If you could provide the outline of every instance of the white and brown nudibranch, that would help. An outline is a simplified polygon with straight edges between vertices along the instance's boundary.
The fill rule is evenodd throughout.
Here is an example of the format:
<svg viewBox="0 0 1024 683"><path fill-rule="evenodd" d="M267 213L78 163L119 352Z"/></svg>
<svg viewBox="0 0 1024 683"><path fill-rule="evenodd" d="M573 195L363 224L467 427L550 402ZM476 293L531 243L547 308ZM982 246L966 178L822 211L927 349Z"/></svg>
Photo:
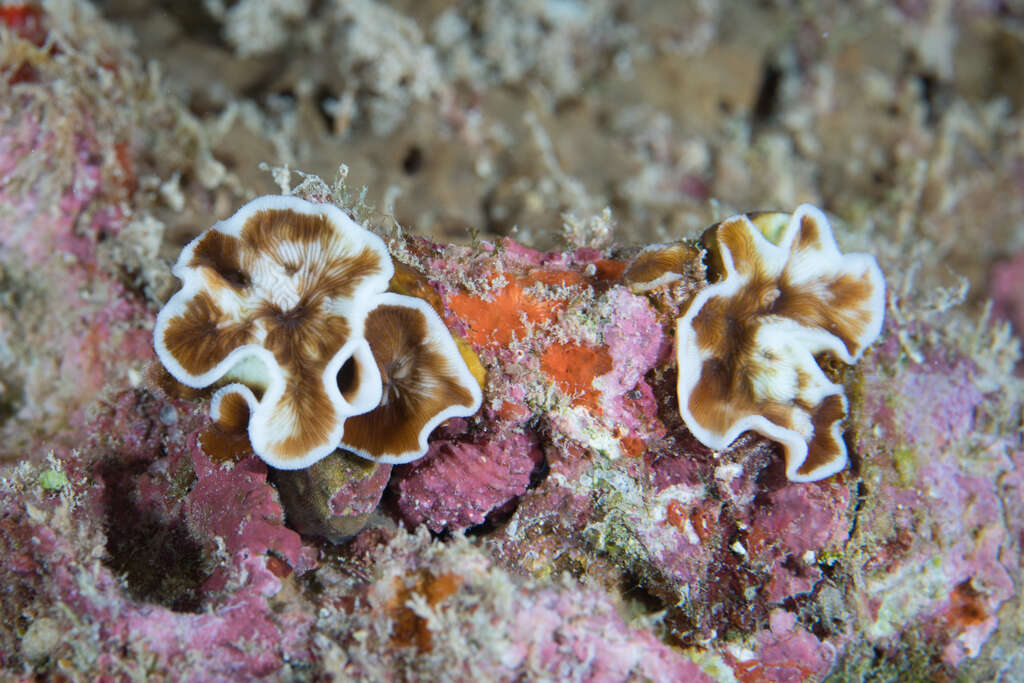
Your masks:
<svg viewBox="0 0 1024 683"><path fill-rule="evenodd" d="M825 214L811 205L801 205L792 215L775 213L741 215L727 219L707 230L703 240L720 278L697 295L677 323L678 393L681 414L688 429L705 445L716 450L728 447L741 433L751 429L783 445L788 476L792 481L814 481L833 475L847 466L847 452L842 437L842 423L849 407L841 385L828 379L822 365L832 359L853 365L881 331L884 313L884 278L874 258L866 254L840 254Z"/></svg>
<svg viewBox="0 0 1024 683"><path fill-rule="evenodd" d="M307 467L340 447L367 458L388 463L410 462L426 453L428 434L445 419L475 414L481 402L481 391L441 318L421 299L387 292L394 268L384 242L332 205L311 203L294 197L268 196L249 202L231 217L212 226L185 247L172 271L183 285L158 314L154 332L156 355L174 378L191 388L218 387L210 406L214 420L229 429L246 426L253 450L270 465L283 470Z"/></svg>

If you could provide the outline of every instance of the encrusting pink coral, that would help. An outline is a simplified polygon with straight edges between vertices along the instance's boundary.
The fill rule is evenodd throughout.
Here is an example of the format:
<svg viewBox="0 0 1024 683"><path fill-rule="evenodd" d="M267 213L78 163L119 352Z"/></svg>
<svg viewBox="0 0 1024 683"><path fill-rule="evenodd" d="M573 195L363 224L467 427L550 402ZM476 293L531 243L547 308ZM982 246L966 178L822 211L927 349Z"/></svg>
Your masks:
<svg viewBox="0 0 1024 683"><path fill-rule="evenodd" d="M154 333L156 353L176 380L190 387L220 386L210 406L214 420L232 430L246 422L254 452L279 470L310 466L342 445L367 458L385 462L407 462L425 454L428 432L447 417L472 415L480 405L480 389L446 328L430 305L416 298L385 292L394 270L384 243L332 205L311 203L294 197L265 196L248 203L232 217L213 226L185 247L173 271L184 284L159 313ZM346 419L362 415L345 435Z"/></svg>
<svg viewBox="0 0 1024 683"><path fill-rule="evenodd" d="M992 268L989 286L989 293L994 305L993 310L996 315L1009 320L1020 337L1024 337L1024 250L1018 252L1008 260L998 264Z"/></svg>
<svg viewBox="0 0 1024 683"><path fill-rule="evenodd" d="M920 623L942 649L942 660L955 665L976 655L1007 612L999 607L1014 596L1022 528L1024 457L1019 434L986 435L982 447L968 451L965 445L978 443L987 396L978 379L985 374L971 359L942 348L927 353L921 363L904 363L898 340L893 336L877 348L877 361L863 374L863 403L855 415L857 452L863 454L862 477L875 483L875 504L860 513L853 540L873 549L861 573L873 613L878 615L873 631L888 636L905 623ZM922 405L921 396L937 398Z"/></svg>
<svg viewBox="0 0 1024 683"><path fill-rule="evenodd" d="M488 514L524 493L529 485L531 473L544 456L531 435L511 430L504 430L493 438L478 443L438 441L432 446L430 456L405 468L397 468L393 485L397 494L397 507L406 521L414 525L424 524L435 532L444 529L464 529L484 522Z"/></svg>
<svg viewBox="0 0 1024 683"><path fill-rule="evenodd" d="M784 445L788 477L794 481L814 481L833 475L846 467L847 457L840 426L848 411L842 386L830 380L820 365L827 356L852 365L880 332L884 313L884 279L873 257L865 254L840 254L825 215L812 205L802 205L791 216L777 213L742 215L727 219L709 229L703 238L721 279L699 293L676 325L679 409L687 428L707 447L724 450L744 431L753 430Z"/></svg>

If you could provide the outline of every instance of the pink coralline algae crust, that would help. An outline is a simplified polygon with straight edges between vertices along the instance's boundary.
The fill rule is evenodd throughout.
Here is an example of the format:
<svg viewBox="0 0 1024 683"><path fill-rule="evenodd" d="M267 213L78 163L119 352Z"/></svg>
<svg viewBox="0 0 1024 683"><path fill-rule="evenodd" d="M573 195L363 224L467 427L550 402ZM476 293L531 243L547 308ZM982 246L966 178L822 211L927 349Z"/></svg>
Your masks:
<svg viewBox="0 0 1024 683"><path fill-rule="evenodd" d="M329 502L331 510L335 515L344 516L356 516L372 513L380 499L381 493L387 485L389 479L391 468L383 465L377 470L373 476L354 482L349 486L338 490L331 498Z"/></svg>
<svg viewBox="0 0 1024 683"><path fill-rule="evenodd" d="M1011 449L1013 467L1002 475L999 482L1006 494L1003 499L1010 543L1010 551L1004 554L1005 562L1009 568L1019 571L1022 567L1021 552L1024 548L1024 448Z"/></svg>
<svg viewBox="0 0 1024 683"><path fill-rule="evenodd" d="M655 313L645 298L630 293L625 287L615 286L598 298L595 308L609 315L595 331L596 337L604 342L596 349L607 358L607 370L574 381L577 391L565 391L565 383L558 374L552 377L556 385L566 393L572 406L589 408L588 418L581 420L578 411L555 413L547 417L553 428L582 443L589 443L595 426L608 431L616 440L619 450L625 455L633 457L642 455L649 446L665 436L666 431L658 416L658 402L644 376L654 368L671 346L671 338L666 336ZM571 344L551 343L551 336L546 336L536 341L544 349L545 358L563 355L567 373L575 368ZM575 398L581 390L595 394L590 401Z"/></svg>
<svg viewBox="0 0 1024 683"><path fill-rule="evenodd" d="M749 659L740 659L733 655L725 656L733 667L737 679L743 683L800 683L811 680L821 680L831 669L837 653L837 649L828 643L824 643L796 623L796 615L777 608L769 614L769 627L755 636L757 656Z"/></svg>
<svg viewBox="0 0 1024 683"><path fill-rule="evenodd" d="M424 524L435 532L444 529L464 529L484 522L487 514L525 492L529 484L531 473L542 457L534 438L521 432L514 431L496 435L476 443L465 442L435 441L424 458L412 464L395 467L392 482L398 493L398 508L404 520L411 525Z"/></svg>
<svg viewBox="0 0 1024 683"><path fill-rule="evenodd" d="M101 390L113 384L125 385L126 367L140 367L153 356L150 328L152 314L144 303L113 278L96 267L95 261L64 261L59 258L37 269L36 274L27 276L30 283L23 291L25 296L40 296L45 302L38 307L46 313L37 317L30 312L19 319L0 318L0 335L11 338L17 351L34 354L36 371L24 377L23 398L15 417L46 431L55 431L62 422L82 428L88 405ZM61 230L74 233L76 223L73 215L66 218L39 215L25 222L44 230L59 224ZM7 262L18 270L32 259L24 259L21 247L2 246L0 263ZM0 217L0 238L9 232ZM59 390L54 391L51 382L60 382Z"/></svg>
<svg viewBox="0 0 1024 683"><path fill-rule="evenodd" d="M1021 251L1006 261L996 265L993 269L988 291L994 304L994 312L998 315L1011 321L1018 336L1024 336L1024 251Z"/></svg>
<svg viewBox="0 0 1024 683"><path fill-rule="evenodd" d="M190 671L188 662L208 655L225 664L210 677L335 671L366 678L416 662L425 676L464 653L453 629L479 634L483 624L502 656L482 654L466 672L511 680L536 669L599 679L699 679L698 664L710 672L727 666L739 682L819 680L861 641L887 647L909 633L927 641L954 666L977 653L997 625L997 609L1012 593L1010 553L1022 533L1009 502L1023 486L1005 442L966 447L985 399L972 364L951 352L931 353L923 366L901 359L895 342L883 343L851 378L851 426L859 468L811 485L787 482L779 447L750 434L715 453L697 443L681 424L670 396L674 378L660 319L647 301L612 283L587 280L579 263L557 263L557 284L522 290L542 302L564 302L505 346L474 345L489 373L486 406L477 417L452 420L435 432L427 457L393 470L384 512L421 531L414 541L379 514L349 545L319 546L350 574L333 585L334 561L316 565L312 544L282 524L280 505L261 462L251 457L231 466L216 465L196 446L205 408L136 391L121 393L88 429L97 441L63 462L73 482L89 475L97 483L78 508L111 559L90 571L127 578L106 590L142 640L166 634L157 665ZM576 386L571 364L553 365L558 377L543 374L537 359L553 347L566 356L603 354L613 366L591 380L591 393L564 390ZM5 529L16 544L5 577L34 591L47 574L40 557L23 550L34 532L7 520ZM653 629L632 629L615 614L613 606L626 582L664 613ZM82 591L69 603L74 584L63 582L46 597L104 624L116 622ZM88 554L58 523L38 542L77 568ZM476 565L448 567L442 557L451 543L476 557ZM135 554L171 571L159 581L129 560ZM459 531L480 525L487 542L462 541ZM249 641L243 653L221 654L219 649L237 637ZM346 660L324 643L369 652ZM451 301L460 289L450 282L436 285ZM481 340L489 330L465 326L468 337ZM682 644L694 657L687 660L665 643ZM435 259L463 248L433 247ZM423 529L452 532L433 542ZM864 576L864 589L851 585L854 571ZM566 572L590 583L555 580ZM944 397L922 407L918 395ZM632 435L642 439L638 451L627 445ZM376 634L361 645L353 633ZM174 548L163 556L152 545Z"/></svg>
<svg viewBox="0 0 1024 683"><path fill-rule="evenodd" d="M450 325L472 344L489 372L484 417L487 432L503 434L505 424L538 425L548 471L535 488L503 492L493 500L519 498L513 517L496 534L504 561L521 570L544 573L552 567L572 567L611 582L623 566L642 580L647 590L672 605L685 593L693 602L686 609L689 630L708 637L737 623L752 628L768 611L767 605L811 594L823 579L817 556L841 551L848 536L853 503L846 476L808 487L787 482L775 465L782 463L778 451L763 439L746 437L719 456L697 443L683 427L670 393L672 337L664 331L674 318L673 311L657 311L650 300L601 275L601 252L540 253L506 241L483 262L461 257L446 260L426 249L431 278L452 284L472 273L474 282L498 283L489 292L444 285L439 288L449 308ZM439 452L450 457L429 495L411 486L396 471L398 505L407 524L424 521L435 531L451 519L448 507L470 499L460 491L481 476L466 464L475 461L439 442L418 467L429 473ZM444 480L459 482L446 498L438 487ZM433 524L422 510L443 510ZM481 513L453 529L484 519Z"/></svg>
<svg viewBox="0 0 1024 683"><path fill-rule="evenodd" d="M152 315L145 304L99 263L99 244L114 242L129 218L124 184L104 183L103 161L105 152L86 126L76 132L73 161L61 170L68 175L55 197L34 188L17 190L15 169L30 160L34 150L45 149L56 133L41 130L37 122L27 119L0 126L0 287L20 291L19 310L6 310L11 303L0 304L0 337L9 341L11 376L0 378L12 394L13 417L0 430L4 442L0 456L10 448L57 441L73 446L63 426L83 427L87 406L103 388L126 385L127 368L138 368L152 356L150 328ZM126 170L123 183L132 182ZM89 110L79 113L88 119Z"/></svg>
<svg viewBox="0 0 1024 683"><path fill-rule="evenodd" d="M5 210L0 216L10 216L11 220L0 221L0 244L5 250L16 251L29 267L46 265L57 253L66 261L71 256L81 268L95 265L98 241L118 236L130 209L125 201L135 180L126 140L116 144L114 149L105 149L100 141L94 118L100 113L85 107L74 114L79 117L68 150L74 159L61 167L49 180L61 179L58 196L40 196L34 188L19 192L12 190L25 166L40 162L32 157L37 151L56 148L61 133L44 124L53 124L55 116L43 122L34 108L21 97L8 104L15 108L21 105L26 115L22 118L9 117L0 131L0 197ZM119 182L111 183L110 158L118 170Z"/></svg>
<svg viewBox="0 0 1024 683"><path fill-rule="evenodd" d="M702 594L710 566L714 566L716 554L732 530L726 528L720 516L721 505L708 498L702 478L705 469L695 460L667 455L649 457L644 467L632 475L649 485L645 492L646 505L630 512L629 523L635 530L638 538L649 553L647 560L649 569L674 586L684 586L698 594Z"/></svg>
<svg viewBox="0 0 1024 683"><path fill-rule="evenodd" d="M664 334L662 327L650 305L645 299L632 294L626 288L616 287L607 294L608 305L615 315L601 331L612 365L610 372L593 379L594 386L600 390L602 413L606 422L627 433L622 441L628 454L639 455L645 446L634 441L641 435L644 441L662 438L665 434L664 427L657 418L658 403L644 377L671 347L671 338Z"/></svg>
<svg viewBox="0 0 1024 683"><path fill-rule="evenodd" d="M584 449L570 441L556 449L551 449L546 453L549 471L537 487L530 490L520 498L513 520L494 536L500 541L498 547L506 565L535 572L543 572L558 564L559 558L582 557L592 551L582 539L582 533L588 524L600 518L592 493L584 488L571 485L593 466ZM529 542L523 543L522 538L530 538Z"/></svg>
<svg viewBox="0 0 1024 683"><path fill-rule="evenodd" d="M844 483L832 481L809 484L790 484L770 493L756 507L747 524L750 531L747 537L748 550L754 563L767 565L772 575L764 596L769 602L778 603L788 597L810 592L822 577L822 573L816 562L818 553L827 552L842 552L849 535L850 490Z"/></svg>
<svg viewBox="0 0 1024 683"><path fill-rule="evenodd" d="M233 557L263 557L267 565L271 557L281 558L285 562L275 561L269 569L273 573L292 569L300 575L316 565L316 550L303 544L299 535L284 526L283 512L275 491L267 482L267 469L265 464L255 456L251 456L229 468L224 468L212 463L193 442L193 461L197 482L185 499L183 512L189 529L199 538L222 538L225 550ZM231 575L219 567L203 586L204 593L223 590Z"/></svg>
<svg viewBox="0 0 1024 683"><path fill-rule="evenodd" d="M526 659L531 659L556 680L625 681L638 678L655 681L691 681L695 683L710 683L714 680L693 663L674 652L656 639L651 633L630 629L614 611L614 607L593 592L566 592L544 591L523 601L511 618L511 646L503 659L510 672L523 667Z"/></svg>
<svg viewBox="0 0 1024 683"><path fill-rule="evenodd" d="M78 321L78 328L70 337L64 350L59 367L60 377L84 396L94 396L109 384L112 376L118 374L114 368L126 361L140 363L152 357L151 333L147 324L152 315L148 308L128 293L120 283L110 281L107 285L111 298L106 305L93 312L82 315ZM82 427L86 418L86 410L76 410L69 415L69 422L76 427Z"/></svg>
<svg viewBox="0 0 1024 683"><path fill-rule="evenodd" d="M985 395L974 382L979 370L968 360L936 351L919 364L888 361L866 372L862 389L864 401L858 447L864 462L863 475L871 495L858 520L858 536L869 538L874 551L864 566L867 592L862 598L876 621L867 628L869 637L885 639L916 620L921 633L941 646L944 662L954 666L977 654L998 624L998 606L1015 593L1011 572L1019 570L1019 562L1009 548L1020 543L1020 519L1012 516L1014 496L1019 494L1019 448L1011 437L987 438L987 443L971 444L975 420ZM897 353L892 342L881 349L883 355ZM918 397L942 397L922 404Z"/></svg>
<svg viewBox="0 0 1024 683"><path fill-rule="evenodd" d="M487 557L481 546L456 533L447 544L434 543L422 528L413 536L405 532L364 544L363 540L378 533L365 530L353 543L376 571L373 575L357 578L326 565L319 577L335 594L347 597L323 602L317 628L346 652L346 667L338 673L350 679L390 680L396 670L407 680L435 679L440 671L445 680L489 681L554 680L623 682L639 680L712 682L712 678L678 651L659 641L650 631L629 627L607 594L573 581L541 582L506 571ZM372 606L373 614L359 608L360 604Z"/></svg>
<svg viewBox="0 0 1024 683"><path fill-rule="evenodd" d="M0 579L16 593L29 592L43 597L37 605L67 606L80 624L89 624L93 674L118 677L133 665L178 672L183 680L235 680L279 672L287 659L298 664L308 659L308 629L312 618L305 603L279 604L276 598L291 577L314 568L316 552L283 524L283 513L261 462L252 457L230 468L215 467L195 445L195 431L206 420L186 405L156 401L141 392L124 392L92 426L98 436L64 462L71 483L66 496L36 495L31 514L9 489L2 497L3 553L19 560L0 564ZM57 642L53 657L70 657ZM62 611L33 615L60 619Z"/></svg>
<svg viewBox="0 0 1024 683"><path fill-rule="evenodd" d="M859 468L811 485L787 482L778 447L750 434L720 453L701 447L682 426L670 394L674 379L663 313L617 284L585 275L585 263L551 257L555 275L532 263L534 283L515 295L538 301L537 318L505 346L486 343L491 329L464 325L454 309L445 311L453 329L462 329L488 371L485 407L476 417L452 420L434 433L427 457L393 470L383 514L348 545L323 546L358 582L331 587L332 562L315 566L315 548L282 524L281 508L261 462L251 457L231 466L216 465L196 446L205 406L158 398L142 390L122 393L88 430L100 442L63 461L72 481L91 476L97 485L78 505L110 559L90 571L127 578L104 594L127 616L137 638L90 601L91 592L60 581L46 599L65 603L134 644L164 637L157 666L190 671L190 663L208 655L224 665L210 676L290 675L300 668L320 673L338 664L324 640L357 649L354 633L387 631L385 615L395 620L395 638L338 670L367 678L419 660L424 676L463 651L429 625L478 632L486 622L503 655L473 661L496 680L513 679L535 669L609 680L635 678L699 680L696 666L727 668L742 682L820 680L862 641L888 647L907 633L922 638L954 666L977 653L998 623L997 608L1013 593L1011 548L1023 533L1007 502L1023 486L1003 442L967 449L985 394L974 382L975 366L951 352L931 353L923 366L901 359L892 340L870 354L863 369L851 374L851 426ZM47 574L40 557L23 550L34 532L8 520L5 529L16 544L8 571L16 586L37 586ZM613 604L628 582L665 616L652 630L631 629L614 612ZM470 545L482 566L451 570L438 558L462 531L479 525L489 541ZM38 542L79 570L89 553L56 523ZM487 302L450 281L435 280L438 291L473 316L482 316ZM526 256L508 248L490 264L477 264L476 284ZM443 541L410 541L386 516L396 516L409 529L448 530ZM573 358L596 358L610 367L591 378L573 375ZM130 560L134 555L171 570L159 581ZM325 624L321 606L344 613L347 625ZM433 247L434 259L457 258L463 247ZM248 642L242 653L219 651L238 638ZM587 580L590 586L554 580L565 572ZM506 572L544 583L509 584ZM671 650L665 642L686 646L694 662ZM406 566L407 543L424 557ZM865 588L851 586L854 571L864 575ZM923 407L915 396L943 396ZM426 609L450 611L435 622ZM560 362L540 363L547 352Z"/></svg>
<svg viewBox="0 0 1024 683"><path fill-rule="evenodd" d="M0 274L23 301L15 306L0 296L0 335L18 357L0 368L22 394L0 432L10 453L37 465L5 468L0 486L0 607L0 678L233 680L395 680L656 680L819 681L862 651L907 654L907 642L925 643L929 659L957 668L982 651L1012 604L1024 531L1024 455L1015 436L977 440L989 397L975 380L981 369L949 348L931 348L920 365L902 355L893 334L849 374L851 470L814 485L787 482L779 448L750 433L719 453L699 445L681 423L671 325L689 296L707 284L696 266L677 286L638 296L620 281L629 250L536 251L511 241L444 247L416 237L390 237L394 256L424 274L447 324L475 351L487 372L484 408L437 430L426 458L392 470L385 502L357 537L335 546L288 529L265 464L251 456L222 466L199 446L208 405L175 400L137 386L150 359L153 300L114 247L129 248L129 219L146 211L133 203L130 147L102 144L93 123L100 113L83 104L61 181L51 193L7 182L16 166L53 138L28 117L0 127ZM340 516L368 514L390 473L383 469L332 497L331 512ZM1020 322L1020 255L998 269L991 285L998 312ZM59 468L70 483L42 486L41 470ZM53 463L37 463L53 446Z"/></svg>
<svg viewBox="0 0 1024 683"><path fill-rule="evenodd" d="M484 407L505 420L526 419L531 413L523 413L523 401L548 404L554 398L560 405L548 407L543 416L550 427L582 443L589 443L594 427L607 432L621 453L638 457L646 448L645 440L658 440L665 432L657 416L659 405L645 377L659 362L664 363L672 342L648 299L632 293L617 280L622 262L610 260L605 252L584 248L571 252L538 252L504 239L499 248L482 248L470 258L459 254L460 248L449 248L447 260L421 245L430 278L454 283L471 276L476 283L488 283L489 288L442 286L438 287L448 308L448 323L473 346L488 370L489 398Z"/></svg>
<svg viewBox="0 0 1024 683"><path fill-rule="evenodd" d="M673 586L682 586L706 600L727 599L727 594L736 590L756 589L758 611L766 604L778 604L791 597L811 593L823 577L818 561L819 555L842 552L849 535L852 501L848 485L841 479L812 484L791 483L785 479L777 452L763 441L753 440L739 450L747 455L745 462L707 463L698 457L652 456L646 465L649 488L645 493L645 503L628 520L648 554L646 568ZM723 569L737 580L734 585L723 584Z"/></svg>
<svg viewBox="0 0 1024 683"><path fill-rule="evenodd" d="M124 207L115 202L99 206L95 205L98 199L105 198L110 188L103 188L101 163L94 146L85 131L80 131L76 151L77 162L69 168L70 175L65 192L56 202L41 203L38 197L0 193L0 199L5 200L7 209L23 218L0 224L0 247L20 252L29 266L40 266L47 263L55 253L70 255L82 264L95 263L97 240L116 236L125 220ZM4 176L3 167L7 166L8 172L35 149L47 146L43 137L52 137L53 133L38 132L27 143L8 147L0 146L7 156L0 159L0 179ZM82 222L75 220L89 209Z"/></svg>

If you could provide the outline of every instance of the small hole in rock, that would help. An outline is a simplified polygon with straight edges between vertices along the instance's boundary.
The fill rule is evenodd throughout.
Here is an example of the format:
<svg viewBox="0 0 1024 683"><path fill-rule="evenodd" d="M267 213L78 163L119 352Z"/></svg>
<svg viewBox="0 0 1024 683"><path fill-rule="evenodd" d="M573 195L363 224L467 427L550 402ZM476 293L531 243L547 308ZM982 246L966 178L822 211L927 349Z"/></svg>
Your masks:
<svg viewBox="0 0 1024 683"><path fill-rule="evenodd" d="M422 168L424 159L421 148L414 144L407 152L403 159L402 164L403 171L408 175L414 175Z"/></svg>
<svg viewBox="0 0 1024 683"><path fill-rule="evenodd" d="M755 123L765 123L773 119L777 112L779 103L779 93L783 75L781 68L775 64L769 62L763 66L761 81L756 97L752 112L752 118Z"/></svg>
<svg viewBox="0 0 1024 683"><path fill-rule="evenodd" d="M547 477L550 471L550 467L547 458L543 457L534 467L531 473L528 488L533 489L540 485Z"/></svg>
<svg viewBox="0 0 1024 683"><path fill-rule="evenodd" d="M486 515L484 520L481 524L465 529L464 533L468 537L482 537L494 532L511 519L518 507L519 502L519 498L517 497L492 510Z"/></svg>
<svg viewBox="0 0 1024 683"><path fill-rule="evenodd" d="M927 73L918 74L918 80L920 87L921 98L925 106L926 123L930 125L937 123L945 107L948 94L937 76Z"/></svg>
<svg viewBox="0 0 1024 683"><path fill-rule="evenodd" d="M320 87L315 94L315 98L317 105L317 110L327 130L332 131L335 125L335 117L334 112L336 111L331 104L337 102L333 92L325 87Z"/></svg>

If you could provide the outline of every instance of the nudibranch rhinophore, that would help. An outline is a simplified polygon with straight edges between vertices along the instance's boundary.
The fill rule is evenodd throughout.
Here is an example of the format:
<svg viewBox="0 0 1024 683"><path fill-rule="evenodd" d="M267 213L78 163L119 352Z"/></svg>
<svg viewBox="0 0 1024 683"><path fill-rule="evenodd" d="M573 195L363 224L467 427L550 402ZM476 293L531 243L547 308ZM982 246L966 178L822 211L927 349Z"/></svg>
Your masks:
<svg viewBox="0 0 1024 683"><path fill-rule="evenodd" d="M827 219L822 211L805 203L792 214L768 213L733 216L707 229L702 240L710 255L710 267L720 277L696 296L676 325L679 407L684 423L697 439L712 449L725 449L744 431L753 430L784 446L787 476L794 481L816 481L830 476L845 468L848 459L841 428L849 407L841 385L829 380L820 364L830 357L852 365L881 331L884 314L884 279L875 259L868 254L840 254Z"/></svg>
<svg viewBox="0 0 1024 683"><path fill-rule="evenodd" d="M211 417L231 431L246 423L253 450L270 465L283 470L307 467L341 446L380 462L408 462L425 454L428 433L444 419L475 414L481 402L481 390L435 310L419 299L386 292L395 269L384 242L333 205L311 203L297 197L267 196L248 202L231 217L212 226L185 247L172 271L183 285L158 313L153 340L158 358L176 380L190 387L219 387L211 402Z"/></svg>

